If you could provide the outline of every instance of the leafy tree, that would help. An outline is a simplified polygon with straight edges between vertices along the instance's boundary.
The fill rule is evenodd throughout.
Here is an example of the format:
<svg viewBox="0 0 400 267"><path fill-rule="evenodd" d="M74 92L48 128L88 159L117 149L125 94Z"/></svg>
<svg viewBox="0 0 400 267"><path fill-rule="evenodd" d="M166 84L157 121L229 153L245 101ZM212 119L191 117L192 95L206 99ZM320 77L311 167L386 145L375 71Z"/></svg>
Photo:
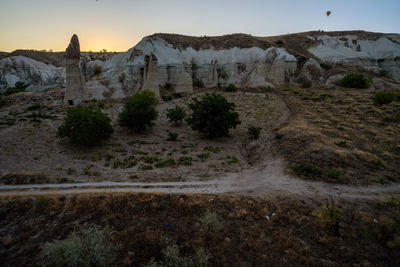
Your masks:
<svg viewBox="0 0 400 267"><path fill-rule="evenodd" d="M144 90L133 95L124 106L123 111L119 115L119 125L121 126L130 128L137 132L143 132L147 126L152 126L155 124L153 122L157 117L159 113L155 110L156 100L154 92L148 90Z"/></svg>
<svg viewBox="0 0 400 267"><path fill-rule="evenodd" d="M169 120L169 122L175 122L173 123L178 124L182 123L182 122L186 116L186 113L183 108L177 105L176 104L175 108L169 109L167 109L167 117Z"/></svg>
<svg viewBox="0 0 400 267"><path fill-rule="evenodd" d="M196 130L207 135L209 137L215 137L228 136L230 128L235 128L240 122L238 113L234 112L235 104L230 102L223 96L215 93L210 94L206 93L200 100L195 97L188 107L192 110L192 114L186 120L193 130Z"/></svg>
<svg viewBox="0 0 400 267"><path fill-rule="evenodd" d="M91 107L70 107L67 111L67 115L64 119L63 123L58 129L57 133L57 137L69 137L70 143L78 145L95 145L99 142L104 139L108 139L111 135L113 133L113 129L110 123L110 119L103 113L98 109L94 109Z"/></svg>

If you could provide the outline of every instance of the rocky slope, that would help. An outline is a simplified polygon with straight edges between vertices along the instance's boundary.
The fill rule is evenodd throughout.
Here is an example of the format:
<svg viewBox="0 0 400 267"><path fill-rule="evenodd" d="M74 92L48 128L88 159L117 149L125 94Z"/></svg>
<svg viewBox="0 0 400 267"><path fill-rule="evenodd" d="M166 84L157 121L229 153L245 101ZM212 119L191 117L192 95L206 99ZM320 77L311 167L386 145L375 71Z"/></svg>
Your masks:
<svg viewBox="0 0 400 267"><path fill-rule="evenodd" d="M95 65L102 68L103 83L111 91L107 94L113 98L125 97L141 89L150 89L160 96L160 88L172 88L176 92L193 92L193 84L211 88L219 85L224 86L232 83L240 87L255 88L281 87L294 82L310 81L314 84L332 84L344 74L353 71L362 72L375 78L373 86L377 89L398 87L396 81L400 80L400 34L373 33L360 31L336 32L325 32L315 31L272 37L255 37L243 34L235 34L217 37L195 37L172 34L156 34L146 37L134 47L125 52L100 60L83 55L82 66L87 79L93 78ZM59 81L60 71L50 66L45 75L37 75L38 68L27 63L10 65L14 57L0 59L0 86L5 87L10 86L19 79L38 85L54 86L52 81Z"/></svg>

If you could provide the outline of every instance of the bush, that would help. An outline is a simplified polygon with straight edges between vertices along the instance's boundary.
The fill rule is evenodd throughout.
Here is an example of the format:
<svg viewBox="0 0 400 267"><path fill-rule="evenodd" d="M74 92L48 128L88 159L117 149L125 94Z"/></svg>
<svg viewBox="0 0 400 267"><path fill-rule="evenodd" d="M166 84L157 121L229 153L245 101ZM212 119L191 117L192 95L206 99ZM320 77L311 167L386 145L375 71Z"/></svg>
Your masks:
<svg viewBox="0 0 400 267"><path fill-rule="evenodd" d="M375 92L373 96L372 97L374 104L374 105L379 106L383 105L384 104L389 104L395 100L400 101L400 91L390 91L388 92Z"/></svg>
<svg viewBox="0 0 400 267"><path fill-rule="evenodd" d="M217 214L214 212L210 212L208 209L206 212L200 220L203 232L210 236L214 235L220 228L220 222L219 222Z"/></svg>
<svg viewBox="0 0 400 267"><path fill-rule="evenodd" d="M203 88L204 86L204 85L203 81L197 78L194 78L193 81L193 87Z"/></svg>
<svg viewBox="0 0 400 267"><path fill-rule="evenodd" d="M146 266L151 267L173 267L177 266L194 267L204 267L208 266L208 256L201 249L197 251L194 256L189 256L185 257L181 256L179 247L177 246L175 242L169 239L164 237L162 240L163 246L162 254L163 256L161 261L157 262L152 261Z"/></svg>
<svg viewBox="0 0 400 267"><path fill-rule="evenodd" d="M225 89L226 92L237 92L238 89L237 88L234 84L229 84Z"/></svg>
<svg viewBox="0 0 400 267"><path fill-rule="evenodd" d="M95 76L96 74L96 76L100 74L101 74L102 70L102 67L97 65L94 65L93 71Z"/></svg>
<svg viewBox="0 0 400 267"><path fill-rule="evenodd" d="M222 71L221 76L222 79L226 79L228 75L226 71Z"/></svg>
<svg viewBox="0 0 400 267"><path fill-rule="evenodd" d="M67 115L64 119L64 123L59 127L57 133L57 137L69 137L70 143L78 145L94 145L104 139L108 139L111 135L113 133L113 129L110 123L110 119L103 113L100 110L89 107L70 107L67 111Z"/></svg>
<svg viewBox="0 0 400 267"><path fill-rule="evenodd" d="M176 108L168 109L167 110L167 117L170 123L171 122L175 122L173 123L178 124L182 123L182 122L186 116L186 112L178 105L174 107Z"/></svg>
<svg viewBox="0 0 400 267"><path fill-rule="evenodd" d="M0 108L1 108L7 104L7 102L5 98L6 97L0 96Z"/></svg>
<svg viewBox="0 0 400 267"><path fill-rule="evenodd" d="M82 230L72 232L65 240L52 242L53 243L46 243L41 254L44 265L67 266L107 266L111 265L113 259L120 246L112 242L110 231L109 229L99 230L93 226Z"/></svg>
<svg viewBox="0 0 400 267"><path fill-rule="evenodd" d="M199 100L195 97L188 107L192 110L192 114L186 120L193 130L196 130L207 135L209 137L215 137L228 136L230 128L235 128L240 122L238 113L233 111L235 107L234 103L228 102L226 98L221 95L213 93L208 95L208 93Z"/></svg>
<svg viewBox="0 0 400 267"><path fill-rule="evenodd" d="M6 96L22 92L25 92L26 88L30 85L29 84L25 84L22 82L18 82L13 86L15 87L7 88L4 94Z"/></svg>
<svg viewBox="0 0 400 267"><path fill-rule="evenodd" d="M143 132L147 126L152 126L154 125L153 121L157 118L158 114L154 107L156 104L156 100L154 92L147 90L145 90L140 92L133 95L124 106L123 111L119 115L119 125L121 126L130 128L137 132Z"/></svg>
<svg viewBox="0 0 400 267"><path fill-rule="evenodd" d="M320 169L314 166L303 163L297 165L292 169L299 175L305 176L309 178L316 179L321 177L323 173Z"/></svg>
<svg viewBox="0 0 400 267"><path fill-rule="evenodd" d="M174 141L172 142L178 141L178 134L173 132L167 131L167 136L168 134L166 141Z"/></svg>
<svg viewBox="0 0 400 267"><path fill-rule="evenodd" d="M256 139L258 139L260 134L261 129L260 127L256 127L251 125L248 128L248 135L253 138Z"/></svg>
<svg viewBox="0 0 400 267"><path fill-rule="evenodd" d="M363 74L362 74L351 73L346 75L341 79L340 84L341 86L349 88L368 88L372 80L370 79L365 78Z"/></svg>
<svg viewBox="0 0 400 267"><path fill-rule="evenodd" d="M192 165L192 157L182 156L178 159L178 163L186 166Z"/></svg>

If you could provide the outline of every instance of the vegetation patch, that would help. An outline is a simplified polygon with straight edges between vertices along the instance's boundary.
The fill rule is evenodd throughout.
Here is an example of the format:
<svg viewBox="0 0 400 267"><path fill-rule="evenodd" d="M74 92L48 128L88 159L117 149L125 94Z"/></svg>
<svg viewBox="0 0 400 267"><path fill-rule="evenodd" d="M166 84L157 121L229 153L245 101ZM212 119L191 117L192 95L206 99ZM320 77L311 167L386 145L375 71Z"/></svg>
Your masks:
<svg viewBox="0 0 400 267"><path fill-rule="evenodd" d="M364 88L368 88L373 79L369 78L365 78L363 74L351 73L346 75L340 80L340 85L344 87L351 88L357 88L361 89Z"/></svg>
<svg viewBox="0 0 400 267"><path fill-rule="evenodd" d="M162 161L156 163L155 166L157 168L161 168L170 167L174 165L175 165L175 161L172 157L168 157L166 160Z"/></svg>
<svg viewBox="0 0 400 267"><path fill-rule="evenodd" d="M388 92L375 92L372 97L372 98L374 105L379 106L386 104L389 104L394 101L400 101L400 91L390 91Z"/></svg>
<svg viewBox="0 0 400 267"><path fill-rule="evenodd" d="M44 265L63 266L110 266L120 246L113 241L111 235L111 231L107 228L100 230L94 227L88 227L80 230L76 230L71 233L63 240L46 243L41 254Z"/></svg>
<svg viewBox="0 0 400 267"><path fill-rule="evenodd" d="M112 133L113 133L113 129L110 123L111 121L107 116L98 109L94 109L90 107L70 107L67 111L67 115L64 119L63 123L58 129L57 133L57 137L69 137L69 141L73 144L78 145L96 145L102 140L109 139Z"/></svg>
<svg viewBox="0 0 400 267"><path fill-rule="evenodd" d="M143 132L146 128L154 125L153 121L157 118L158 112L155 110L156 100L154 92L147 90L145 90L140 92L133 95L124 106L123 111L119 115L119 124L120 126L129 128L137 132Z"/></svg>
<svg viewBox="0 0 400 267"><path fill-rule="evenodd" d="M228 136L230 128L236 128L236 126L240 124L239 115L235 110L235 104L230 102L223 96L215 93L209 94L208 93L200 99L194 98L192 102L189 104L189 108L192 110L192 114L185 120L191 127L193 129L205 134L209 137L217 137Z"/></svg>

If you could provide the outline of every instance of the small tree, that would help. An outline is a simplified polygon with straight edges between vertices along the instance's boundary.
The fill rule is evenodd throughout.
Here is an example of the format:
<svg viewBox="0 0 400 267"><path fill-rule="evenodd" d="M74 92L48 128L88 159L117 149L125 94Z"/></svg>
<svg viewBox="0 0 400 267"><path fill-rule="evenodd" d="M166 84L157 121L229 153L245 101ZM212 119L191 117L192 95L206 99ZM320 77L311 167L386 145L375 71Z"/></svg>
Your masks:
<svg viewBox="0 0 400 267"><path fill-rule="evenodd" d="M144 131L147 126L152 126L154 125L153 121L157 118L158 112L155 110L156 100L154 92L148 90L144 90L133 95L124 106L123 111L119 115L119 125L123 127L127 127L132 129L136 132L140 132Z"/></svg>
<svg viewBox="0 0 400 267"><path fill-rule="evenodd" d="M238 113L234 112L235 104L230 102L223 96L215 93L209 94L208 93L199 100L195 97L188 107L192 110L192 114L186 120L193 130L196 130L207 135L209 137L215 137L228 136L230 128L235 128L240 122Z"/></svg>
<svg viewBox="0 0 400 267"><path fill-rule="evenodd" d="M94 145L104 139L108 139L111 135L113 133L113 129L110 123L111 120L103 113L99 109L95 109L91 107L70 107L67 111L67 115L64 119L64 123L59 127L57 133L57 137L69 137L70 143L78 145Z"/></svg>
<svg viewBox="0 0 400 267"><path fill-rule="evenodd" d="M176 124L181 124L184 119L186 116L186 112L180 106L176 105L175 108L169 109L167 109L167 117L169 120L169 122L173 122Z"/></svg>

